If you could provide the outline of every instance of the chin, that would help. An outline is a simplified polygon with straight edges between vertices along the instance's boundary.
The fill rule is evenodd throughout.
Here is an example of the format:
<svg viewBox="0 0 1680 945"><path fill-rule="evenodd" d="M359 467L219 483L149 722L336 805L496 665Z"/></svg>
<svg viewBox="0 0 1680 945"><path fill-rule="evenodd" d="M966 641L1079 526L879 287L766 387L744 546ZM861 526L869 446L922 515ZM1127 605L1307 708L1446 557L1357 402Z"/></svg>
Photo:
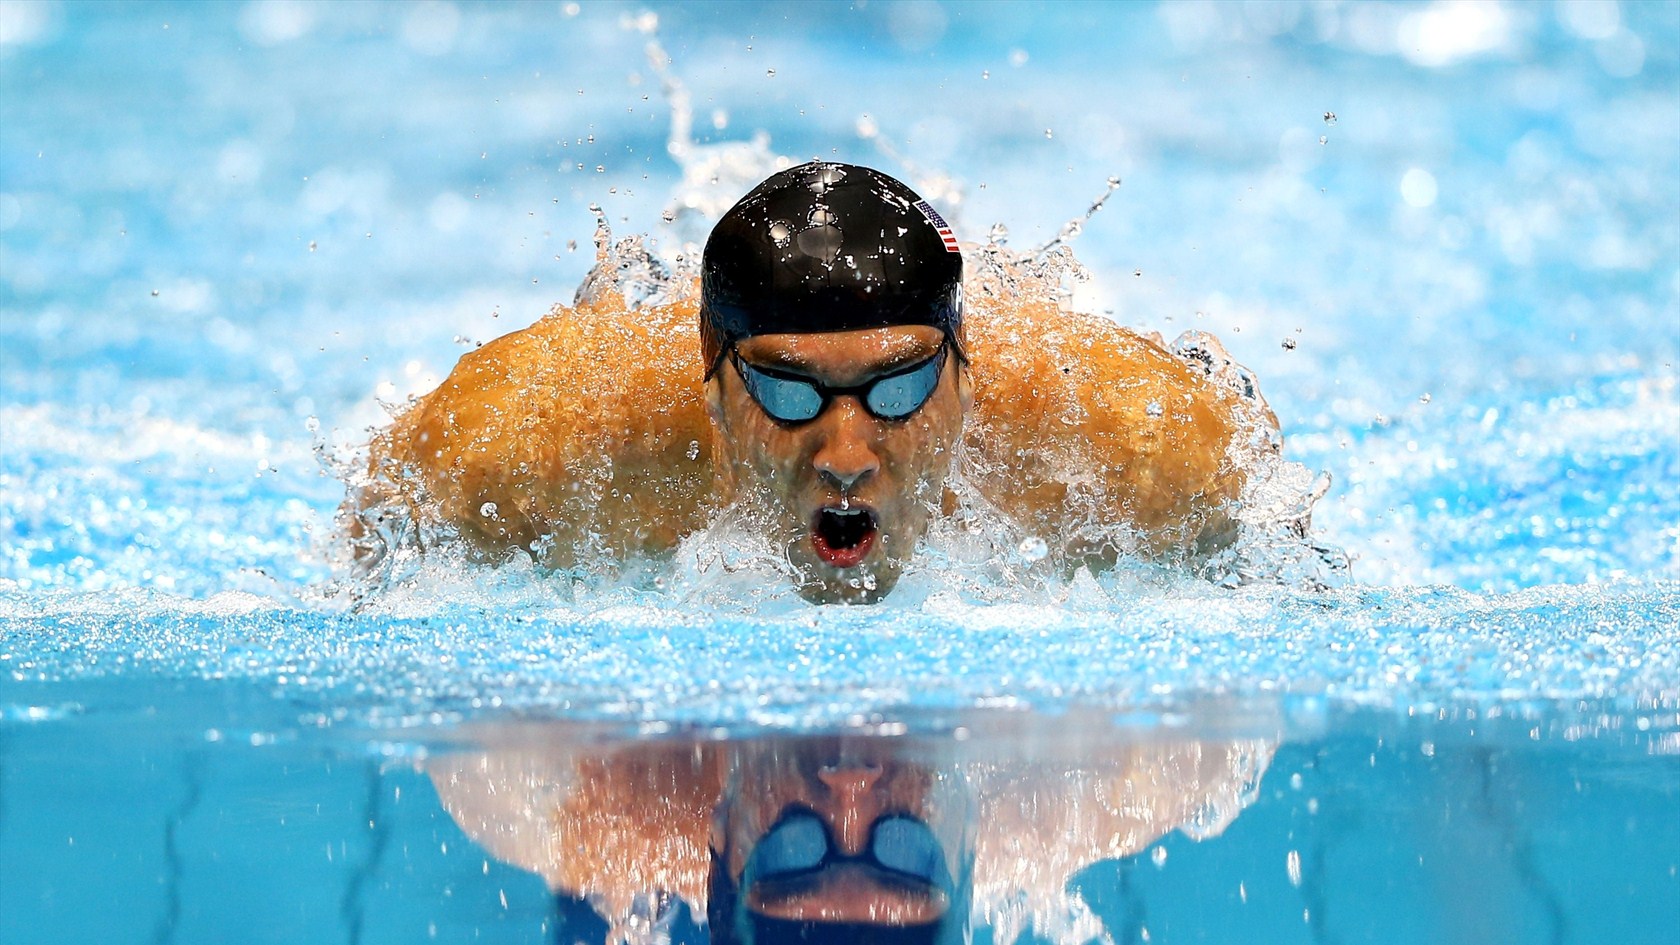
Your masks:
<svg viewBox="0 0 1680 945"><path fill-rule="evenodd" d="M896 564L884 561L870 563L840 571L823 565L807 564L800 568L806 576L797 589L803 599L818 604L874 604L886 597L897 583L901 570Z"/></svg>

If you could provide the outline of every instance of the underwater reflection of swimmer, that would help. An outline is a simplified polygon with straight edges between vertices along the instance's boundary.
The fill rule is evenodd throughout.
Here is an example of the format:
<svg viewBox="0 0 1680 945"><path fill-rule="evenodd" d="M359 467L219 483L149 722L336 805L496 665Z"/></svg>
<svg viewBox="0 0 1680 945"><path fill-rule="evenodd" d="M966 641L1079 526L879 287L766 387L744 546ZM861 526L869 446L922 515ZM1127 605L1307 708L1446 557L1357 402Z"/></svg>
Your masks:
<svg viewBox="0 0 1680 945"><path fill-rule="evenodd" d="M1046 543L1047 553L1066 569L1109 566L1126 554L1191 562L1231 543L1234 507L1250 469L1244 458L1278 444L1276 422L1241 370L1232 370L1211 338L1179 356L1104 319L1063 312L1050 291L998 266L998 247L974 250L979 270L964 278L964 256L942 217L905 185L869 168L815 161L778 173L757 186L719 221L704 248L698 305L685 285L666 303L639 305L614 289L618 266L604 256L575 305L467 354L441 386L411 407L372 442L367 477L353 489L351 527L363 563L378 560L405 527L413 537L452 531L493 557L521 550L545 565L562 569L664 555L729 512L766 540L803 596L819 602L877 600L893 588L935 518L992 509Z"/></svg>
<svg viewBox="0 0 1680 945"><path fill-rule="evenodd" d="M1061 922L1072 937L1087 941L1095 921L1065 886L1074 873L1096 861L1134 854L1176 827L1217 834L1240 810L1271 757L1266 740L1138 742L1086 738L1048 757L1036 741L1033 757L1010 757L1008 750L918 739L854 736L769 738L740 742L593 744L549 731L534 738L528 731L485 753L440 756L427 765L445 806L466 832L496 857L543 875L560 896L586 901L612 925L607 940L639 944L669 932L678 901L706 920L706 934L713 943L842 942L966 942L974 924L1023 926L1023 903L1042 936Z"/></svg>

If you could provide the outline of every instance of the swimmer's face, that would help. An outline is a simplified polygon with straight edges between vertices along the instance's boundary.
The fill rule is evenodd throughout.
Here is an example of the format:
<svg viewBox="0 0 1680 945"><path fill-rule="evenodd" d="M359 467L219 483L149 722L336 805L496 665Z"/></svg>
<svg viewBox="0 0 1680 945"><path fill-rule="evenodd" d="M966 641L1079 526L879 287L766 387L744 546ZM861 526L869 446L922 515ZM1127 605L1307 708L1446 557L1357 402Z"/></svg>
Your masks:
<svg viewBox="0 0 1680 945"><path fill-rule="evenodd" d="M723 490L729 501L762 501L768 514L771 537L802 576L800 592L814 602L874 602L892 589L943 499L945 483L970 397L966 371L947 349L937 385L926 402L904 420L875 417L856 394L836 395L815 418L802 422L778 422L749 393L734 358L726 359L707 385L707 403L717 431L716 456ZM843 332L761 335L737 342L735 353L748 369L762 368L782 377L807 378L829 388L855 388L940 356L946 337L932 326L894 326Z"/></svg>
<svg viewBox="0 0 1680 945"><path fill-rule="evenodd" d="M793 750L773 750L742 769L750 781L738 784L721 807L713 843L716 869L726 870L739 907L756 916L787 922L858 923L887 926L925 926L945 919L952 903L952 877L963 873L963 808L952 800L951 788L925 766L869 747L838 752L816 742Z"/></svg>

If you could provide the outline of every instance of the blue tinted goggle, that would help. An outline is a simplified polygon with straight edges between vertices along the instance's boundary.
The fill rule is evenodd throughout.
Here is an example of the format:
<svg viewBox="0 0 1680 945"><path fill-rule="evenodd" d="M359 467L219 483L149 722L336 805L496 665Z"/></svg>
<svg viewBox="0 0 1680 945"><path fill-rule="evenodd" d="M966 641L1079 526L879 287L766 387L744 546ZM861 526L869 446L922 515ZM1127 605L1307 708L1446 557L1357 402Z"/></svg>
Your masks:
<svg viewBox="0 0 1680 945"><path fill-rule="evenodd" d="M879 419L897 421L908 418L926 403L938 386L948 346L943 344L935 355L908 367L852 387L830 387L809 377L751 365L732 349L730 354L748 393L771 418L784 423L802 423L816 418L834 398L846 395L857 396L869 414Z"/></svg>
<svg viewBox="0 0 1680 945"><path fill-rule="evenodd" d="M866 852L852 858L839 855L826 823L809 810L798 810L785 815L758 843L748 861L746 874L750 882L789 880L817 872L837 862L867 863L887 873L949 891L951 882L942 847L926 823L906 815L889 815L874 822Z"/></svg>

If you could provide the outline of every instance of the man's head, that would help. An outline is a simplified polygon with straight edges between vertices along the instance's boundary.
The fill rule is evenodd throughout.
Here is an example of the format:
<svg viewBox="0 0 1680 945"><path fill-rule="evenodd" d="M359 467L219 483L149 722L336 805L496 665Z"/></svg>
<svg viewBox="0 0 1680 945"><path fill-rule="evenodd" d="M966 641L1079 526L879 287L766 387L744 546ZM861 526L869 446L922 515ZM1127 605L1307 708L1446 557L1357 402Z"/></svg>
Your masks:
<svg viewBox="0 0 1680 945"><path fill-rule="evenodd" d="M717 465L729 499L761 504L775 540L802 575L801 592L815 601L873 602L892 588L939 504L969 398L962 333L961 255L943 219L903 183L868 168L816 161L777 174L760 184L721 219L706 244L702 280L702 345L707 367L706 401L717 432Z"/></svg>
<svg viewBox="0 0 1680 945"><path fill-rule="evenodd" d="M964 795L922 761L896 757L891 745L880 741L817 738L793 743L771 742L743 757L718 808L712 842L709 924L713 945L938 945L960 939L967 916L969 872L966 839L970 812Z"/></svg>

